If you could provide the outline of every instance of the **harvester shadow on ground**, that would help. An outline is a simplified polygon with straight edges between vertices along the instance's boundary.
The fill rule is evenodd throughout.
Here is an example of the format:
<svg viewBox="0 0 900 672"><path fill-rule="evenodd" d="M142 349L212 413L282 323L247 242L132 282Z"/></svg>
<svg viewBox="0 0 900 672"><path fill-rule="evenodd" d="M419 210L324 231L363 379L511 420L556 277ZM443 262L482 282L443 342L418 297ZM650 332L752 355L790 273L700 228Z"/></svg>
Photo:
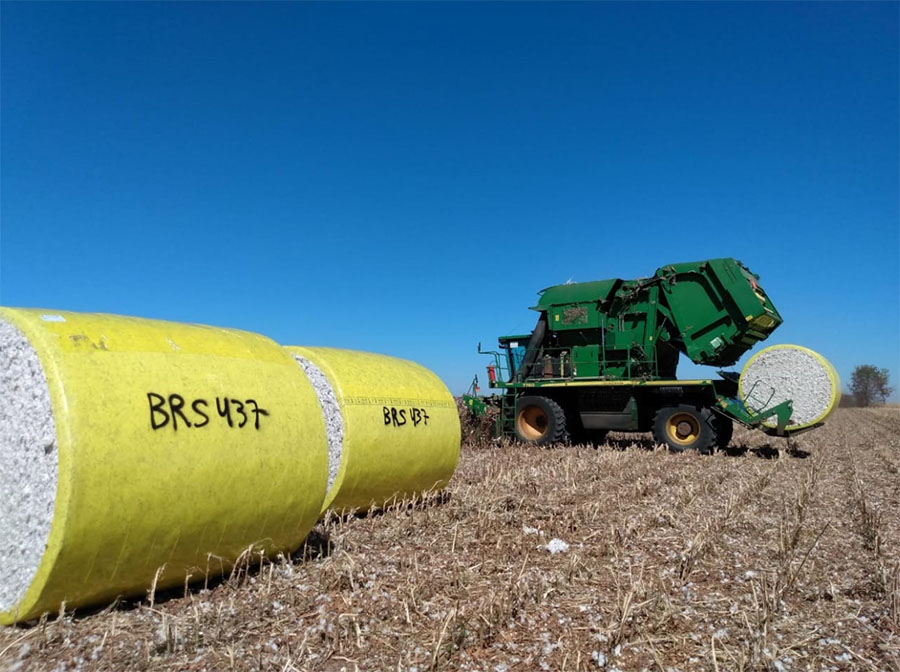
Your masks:
<svg viewBox="0 0 900 672"><path fill-rule="evenodd" d="M651 452L657 450L658 446L652 439L640 438L631 438L621 439L609 438L602 441L587 441L579 445L584 445L590 448L597 449L606 448L618 451L624 451L630 448L636 448L645 450Z"/></svg>
<svg viewBox="0 0 900 672"><path fill-rule="evenodd" d="M812 454L797 447L780 446L767 443L751 447L743 443L737 444L733 443L718 451L730 457L740 457L750 454L763 459L776 459L780 457L791 457L801 459L808 458ZM638 438L629 438L627 439L607 439L602 442L584 442L576 445L596 449L604 448L619 451L624 451L635 448L645 450L649 452L658 451L665 452L665 448L650 439Z"/></svg>

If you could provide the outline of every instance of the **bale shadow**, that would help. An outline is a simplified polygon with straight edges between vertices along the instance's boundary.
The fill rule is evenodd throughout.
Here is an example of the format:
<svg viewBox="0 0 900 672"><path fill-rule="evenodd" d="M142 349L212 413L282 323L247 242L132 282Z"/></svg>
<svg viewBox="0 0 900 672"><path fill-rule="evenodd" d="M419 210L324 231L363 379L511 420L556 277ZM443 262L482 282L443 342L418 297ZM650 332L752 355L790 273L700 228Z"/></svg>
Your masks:
<svg viewBox="0 0 900 672"><path fill-rule="evenodd" d="M762 459L776 459L780 457L790 457L800 459L806 459L812 454L794 445L780 445L768 443L757 446L749 446L745 444L736 444L732 443L723 448L717 448L708 453L697 453L704 455L713 455L720 452L729 457L741 457L751 454ZM616 438L609 438L602 441L582 441L575 445L596 449L603 448L621 452L636 448L651 452L658 450L662 452L679 455L679 451L672 451L662 447L651 439L640 437L630 439ZM685 455L696 451L684 450Z"/></svg>
<svg viewBox="0 0 900 672"><path fill-rule="evenodd" d="M452 499L450 493L445 490L428 492L420 496L401 499L363 511L355 510L328 513L317 523L298 547L291 552L278 554L273 558L266 557L251 545L229 568L216 562L221 571L211 566L209 573L198 570L198 575L190 575L182 585L154 590L151 584L143 594L118 598L111 604L107 603L80 608L75 612L66 613L64 616L79 620L109 611L131 611L144 607L160 605L175 599L180 599L214 590L224 585L238 588L260 575L264 568L273 564L299 565L305 563L321 561L331 556L336 547L331 537L331 530L336 525L354 519L382 516L393 511L415 511L444 505ZM56 620L60 616L44 617L44 620Z"/></svg>
<svg viewBox="0 0 900 672"><path fill-rule="evenodd" d="M795 446L780 446L766 443L761 445L751 447L744 444L732 444L723 451L727 456L734 457L741 457L751 454L762 459L777 459L785 457L789 457L799 459L805 459L811 456L811 453Z"/></svg>
<svg viewBox="0 0 900 672"><path fill-rule="evenodd" d="M129 612L158 605L215 590L224 585L239 588L258 576L267 567L273 564L299 565L304 563L321 561L331 556L335 549L335 545L331 538L331 530L334 526L351 520L382 516L394 511L418 511L445 505L451 500L451 494L446 490L428 492L422 495L391 501L384 505L364 510L352 510L337 512L329 512L317 523L298 547L290 552L268 557L260 554L260 550L250 546L232 565L218 560L211 562L208 570L196 569L197 574L188 574L182 584L165 588L155 589L152 582L142 593L118 597L113 601L79 607L72 611L65 611L55 615L44 614L41 618L15 624L24 628L65 619L77 621L113 611Z"/></svg>
<svg viewBox="0 0 900 672"><path fill-rule="evenodd" d="M384 504L366 509L354 509L331 512L327 518L337 521L344 522L355 519L377 518L393 512L404 511L419 511L441 506L451 501L452 496L450 492L446 490L430 491L420 496L391 500Z"/></svg>
<svg viewBox="0 0 900 672"><path fill-rule="evenodd" d="M251 546L227 569L219 562L211 563L209 573L198 568L196 574L187 574L183 584L155 590L151 582L143 593L117 597L111 602L106 601L93 605L85 605L71 611L63 610L56 614L45 614L39 618L16 623L15 626L27 629L39 625L67 619L77 622L102 614L114 612L129 612L162 604L215 590L223 585L230 585L237 588L260 575L264 568L273 564L298 565L303 563L320 561L330 556L336 548L329 531L330 525L320 521L297 548L288 553L281 553L271 558L262 555Z"/></svg>
<svg viewBox="0 0 900 672"><path fill-rule="evenodd" d="M586 441L584 445L596 449L604 447L617 451L624 451L630 448L637 448L651 452L657 449L657 445L652 439L634 437L630 439L608 438L601 441Z"/></svg>

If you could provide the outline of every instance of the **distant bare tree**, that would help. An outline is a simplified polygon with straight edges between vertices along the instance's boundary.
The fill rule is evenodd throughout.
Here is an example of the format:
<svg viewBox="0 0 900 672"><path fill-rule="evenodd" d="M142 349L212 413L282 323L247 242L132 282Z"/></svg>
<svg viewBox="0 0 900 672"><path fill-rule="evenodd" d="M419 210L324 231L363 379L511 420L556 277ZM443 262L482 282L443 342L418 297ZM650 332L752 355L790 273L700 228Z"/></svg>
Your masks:
<svg viewBox="0 0 900 672"><path fill-rule="evenodd" d="M889 371L885 368L880 368L870 365L859 365L852 371L850 386L856 405L864 407L870 406L877 401L883 403L893 390L889 385Z"/></svg>

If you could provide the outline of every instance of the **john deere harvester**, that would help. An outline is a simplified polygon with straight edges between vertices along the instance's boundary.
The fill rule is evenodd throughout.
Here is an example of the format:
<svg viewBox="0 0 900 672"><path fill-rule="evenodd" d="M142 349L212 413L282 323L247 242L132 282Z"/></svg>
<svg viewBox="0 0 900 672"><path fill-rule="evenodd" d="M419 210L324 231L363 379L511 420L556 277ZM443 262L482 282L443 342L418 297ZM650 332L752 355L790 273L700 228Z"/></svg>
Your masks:
<svg viewBox="0 0 900 672"><path fill-rule="evenodd" d="M500 337L498 351L478 351L494 358L487 371L490 386L500 392L488 397L477 397L477 377L464 401L476 415L494 407L497 433L526 442L544 444L567 440L600 439L608 431L652 431L656 440L674 450L693 449L706 451L729 444L735 421L782 437L820 425L825 414L819 413L812 423L792 420L795 401L778 394L777 384L756 380L751 389L739 389L744 381L736 373L720 371L714 379L677 380L676 367L681 353L699 365L730 366L757 343L767 338L783 321L753 272L735 259L727 258L663 266L652 277L633 280L614 279L552 286L540 292L537 325L531 333ZM833 370L819 355L805 351L821 360L830 377ZM828 385L839 390L836 374Z"/></svg>

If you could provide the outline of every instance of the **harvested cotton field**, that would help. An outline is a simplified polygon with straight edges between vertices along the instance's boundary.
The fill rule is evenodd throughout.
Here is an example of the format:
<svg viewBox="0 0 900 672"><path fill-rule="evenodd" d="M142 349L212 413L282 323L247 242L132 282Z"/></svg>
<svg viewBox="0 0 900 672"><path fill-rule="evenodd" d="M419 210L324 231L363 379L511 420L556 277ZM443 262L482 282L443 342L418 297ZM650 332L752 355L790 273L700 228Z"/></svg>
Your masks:
<svg viewBox="0 0 900 672"><path fill-rule="evenodd" d="M243 566L222 582L161 594L150 593L145 600L0 631L0 669L43 670L475 670L498 672L517 670L900 670L900 408L838 409L823 429L800 436L796 454L777 456L777 443L758 432L736 431L732 452L708 456L668 453L621 434L599 447L569 446L545 449L491 444L466 431L459 469L444 494L365 516L330 517L318 525L303 555L257 568Z"/></svg>

